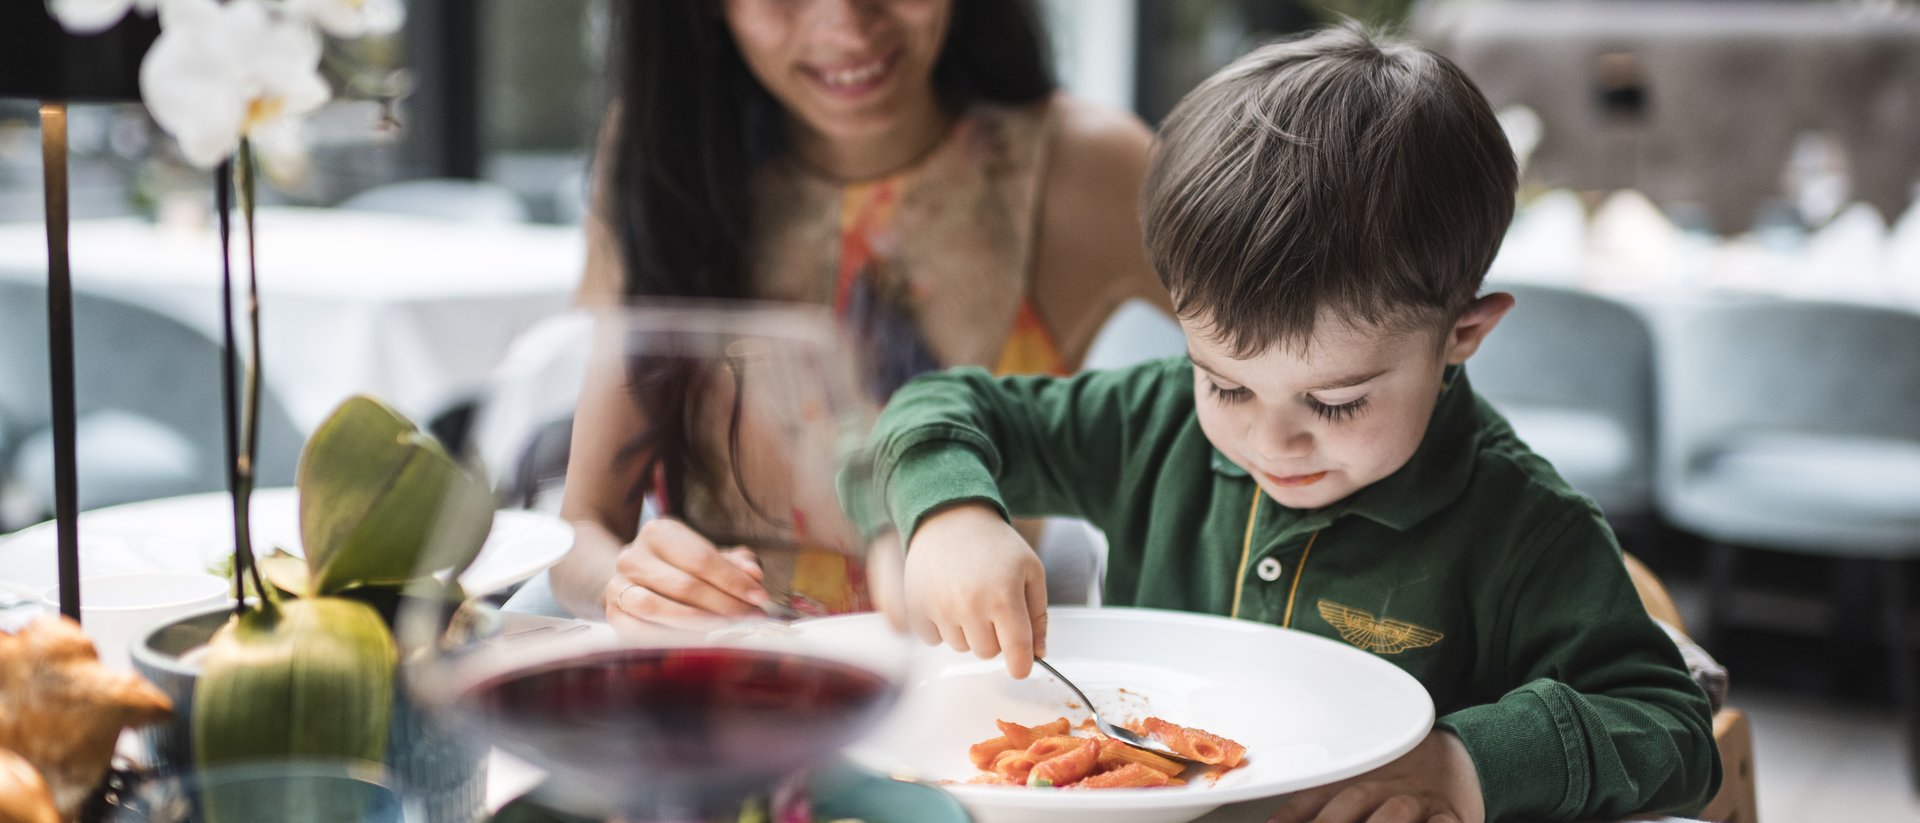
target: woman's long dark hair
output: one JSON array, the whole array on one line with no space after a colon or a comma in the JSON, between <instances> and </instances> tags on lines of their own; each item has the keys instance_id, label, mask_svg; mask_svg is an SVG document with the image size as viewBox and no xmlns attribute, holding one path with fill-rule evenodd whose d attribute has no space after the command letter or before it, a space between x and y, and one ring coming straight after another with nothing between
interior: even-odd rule
<instances>
[{"instance_id":1,"label":"woman's long dark hair","mask_svg":"<svg viewBox=\"0 0 1920 823\"><path fill-rule=\"evenodd\" d=\"M649 297L746 299L750 179L759 167L785 149L784 116L779 104L752 75L735 45L716 0L617 0L613 10L614 122L605 195L609 225L618 240L624 266L623 293L629 299ZM934 68L933 83L944 104L956 110L974 100L1017 104L1041 100L1055 89L1047 43L1033 0L954 0L947 38ZM638 359L629 364L631 387L648 427L622 454L643 460L636 496L658 479L666 513L682 514L692 445L701 378L684 363Z\"/></svg>"}]
</instances>

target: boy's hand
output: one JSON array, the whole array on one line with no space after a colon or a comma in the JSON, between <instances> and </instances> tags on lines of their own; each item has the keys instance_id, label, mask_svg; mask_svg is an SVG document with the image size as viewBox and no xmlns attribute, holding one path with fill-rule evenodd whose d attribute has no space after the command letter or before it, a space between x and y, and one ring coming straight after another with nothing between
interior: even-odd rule
<instances>
[{"instance_id":1,"label":"boy's hand","mask_svg":"<svg viewBox=\"0 0 1920 823\"><path fill-rule=\"evenodd\" d=\"M768 597L761 584L762 571L748 549L736 547L724 551L683 523L666 517L644 522L634 540L621 549L615 571L601 594L606 620L617 628L633 622L669 625L694 624L717 615L737 616L757 613Z\"/></svg>"},{"instance_id":2,"label":"boy's hand","mask_svg":"<svg viewBox=\"0 0 1920 823\"><path fill-rule=\"evenodd\" d=\"M928 644L944 643L959 651L972 651L983 660L1004 652L1008 673L1022 679L1031 671L1033 656L1044 653L1046 625L1046 597L1043 565L1028 544L995 510L983 504L962 504L940 511L922 522L910 541L905 570L905 591L911 627Z\"/></svg>"},{"instance_id":3,"label":"boy's hand","mask_svg":"<svg viewBox=\"0 0 1920 823\"><path fill-rule=\"evenodd\" d=\"M1409 753L1378 769L1341 782L1296 793L1269 819L1269 823L1479 823L1485 823L1485 808L1476 769L1457 735L1436 728Z\"/></svg>"}]
</instances>

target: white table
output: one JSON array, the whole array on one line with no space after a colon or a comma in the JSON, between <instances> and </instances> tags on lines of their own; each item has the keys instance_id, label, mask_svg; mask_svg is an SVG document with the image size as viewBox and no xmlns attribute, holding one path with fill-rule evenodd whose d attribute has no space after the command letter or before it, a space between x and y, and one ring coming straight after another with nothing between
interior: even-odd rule
<instances>
[{"instance_id":1,"label":"white table","mask_svg":"<svg viewBox=\"0 0 1920 823\"><path fill-rule=\"evenodd\" d=\"M534 225L476 225L425 218L323 209L269 208L258 214L263 360L268 381L301 429L310 431L348 394L370 392L420 422L479 387L515 335L540 319L564 311L584 264L584 242L577 228ZM137 218L76 221L70 229L73 288L148 306L220 339L219 254L215 229L167 229ZM45 283L47 260L43 227L33 223L0 225L0 278ZM234 276L245 282L245 245L236 219Z\"/></svg>"}]
</instances>

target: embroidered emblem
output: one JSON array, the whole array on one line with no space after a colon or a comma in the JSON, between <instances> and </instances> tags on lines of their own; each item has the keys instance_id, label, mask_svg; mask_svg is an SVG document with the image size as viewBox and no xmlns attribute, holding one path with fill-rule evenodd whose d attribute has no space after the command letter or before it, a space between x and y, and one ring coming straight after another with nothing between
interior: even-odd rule
<instances>
[{"instance_id":1,"label":"embroidered emblem","mask_svg":"<svg viewBox=\"0 0 1920 823\"><path fill-rule=\"evenodd\" d=\"M1380 619L1365 611L1322 599L1317 604L1318 612L1327 622L1338 630L1341 637L1350 644L1377 654L1388 655L1433 645L1445 637L1442 633L1398 620Z\"/></svg>"}]
</instances>

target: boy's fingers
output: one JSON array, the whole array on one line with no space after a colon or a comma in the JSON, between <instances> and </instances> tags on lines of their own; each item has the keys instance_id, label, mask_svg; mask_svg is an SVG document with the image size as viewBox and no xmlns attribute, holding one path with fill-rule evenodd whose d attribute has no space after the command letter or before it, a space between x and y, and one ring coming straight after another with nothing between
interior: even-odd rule
<instances>
[{"instance_id":1,"label":"boy's fingers","mask_svg":"<svg viewBox=\"0 0 1920 823\"><path fill-rule=\"evenodd\" d=\"M1313 819L1316 823L1359 823L1380 807L1380 798L1366 784L1348 784L1341 788L1320 809Z\"/></svg>"},{"instance_id":2,"label":"boy's fingers","mask_svg":"<svg viewBox=\"0 0 1920 823\"><path fill-rule=\"evenodd\" d=\"M996 621L996 629L1005 653L1005 662L1009 675L1015 679L1024 679L1031 671L1034 655L1034 639L1029 615L1024 609L1016 608L1011 610Z\"/></svg>"},{"instance_id":3,"label":"boy's fingers","mask_svg":"<svg viewBox=\"0 0 1920 823\"><path fill-rule=\"evenodd\" d=\"M1026 658L1046 656L1046 636L1048 627L1047 598L1044 576L1029 576L1025 584L1026 609L1030 625L1026 628L1030 631L1029 653L1022 655ZM1024 677L1026 669L1031 667L1023 662L1021 673L1014 674L1016 678Z\"/></svg>"},{"instance_id":4,"label":"boy's fingers","mask_svg":"<svg viewBox=\"0 0 1920 823\"><path fill-rule=\"evenodd\" d=\"M1267 823L1306 823L1313 820L1316 814L1325 806L1331 794L1324 787L1294 793L1269 819Z\"/></svg>"},{"instance_id":5,"label":"boy's fingers","mask_svg":"<svg viewBox=\"0 0 1920 823\"><path fill-rule=\"evenodd\" d=\"M1397 795L1389 798L1364 818L1369 823L1439 823L1439 816L1430 816L1422 803L1408 795Z\"/></svg>"},{"instance_id":6,"label":"boy's fingers","mask_svg":"<svg viewBox=\"0 0 1920 823\"><path fill-rule=\"evenodd\" d=\"M968 644L974 654L981 659L991 659L1000 653L1000 643L993 622L977 620L968 622L961 627L966 635Z\"/></svg>"},{"instance_id":7,"label":"boy's fingers","mask_svg":"<svg viewBox=\"0 0 1920 823\"><path fill-rule=\"evenodd\" d=\"M931 646L939 646L942 642L942 637L937 625L921 616L915 616L910 619L914 633L925 644Z\"/></svg>"},{"instance_id":8,"label":"boy's fingers","mask_svg":"<svg viewBox=\"0 0 1920 823\"><path fill-rule=\"evenodd\" d=\"M971 649L962 628L958 623L940 624L940 633L944 642L956 651L967 652Z\"/></svg>"}]
</instances>

